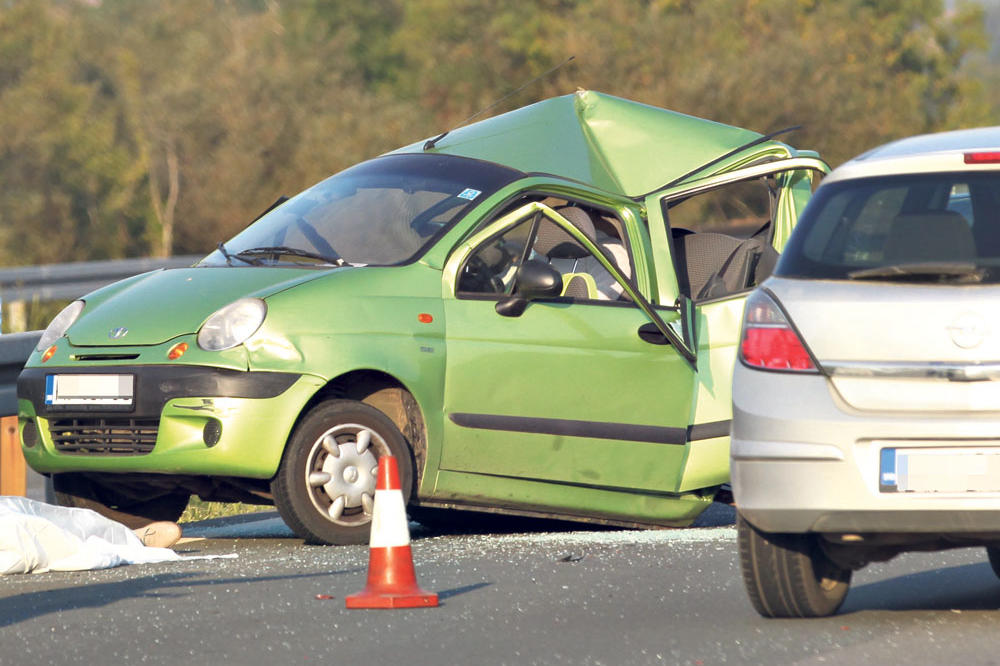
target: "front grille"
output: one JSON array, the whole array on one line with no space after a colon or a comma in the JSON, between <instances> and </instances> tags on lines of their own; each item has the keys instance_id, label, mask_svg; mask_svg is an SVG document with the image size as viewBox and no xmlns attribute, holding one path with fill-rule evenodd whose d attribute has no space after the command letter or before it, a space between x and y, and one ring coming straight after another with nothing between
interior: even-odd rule
<instances>
[{"instance_id":1,"label":"front grille","mask_svg":"<svg viewBox=\"0 0 1000 666\"><path fill-rule=\"evenodd\" d=\"M60 452L72 454L122 455L138 455L150 453L154 447L158 430L159 419L109 418L75 418L71 419L54 419L49 422L50 434L55 448Z\"/></svg>"}]
</instances>

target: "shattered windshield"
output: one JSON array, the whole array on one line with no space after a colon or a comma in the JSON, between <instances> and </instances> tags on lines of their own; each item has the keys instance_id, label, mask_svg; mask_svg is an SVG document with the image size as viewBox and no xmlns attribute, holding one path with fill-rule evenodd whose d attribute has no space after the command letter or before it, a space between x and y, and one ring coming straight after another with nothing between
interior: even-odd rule
<instances>
[{"instance_id":1,"label":"shattered windshield","mask_svg":"<svg viewBox=\"0 0 1000 666\"><path fill-rule=\"evenodd\" d=\"M891 176L833 182L820 187L804 212L774 272L779 276L843 280L948 283L1000 283L1000 173L979 171Z\"/></svg>"},{"instance_id":2,"label":"shattered windshield","mask_svg":"<svg viewBox=\"0 0 1000 666\"><path fill-rule=\"evenodd\" d=\"M395 265L414 260L469 209L500 187L523 175L513 170L486 162L445 155L393 155L374 159L341 172L317 184L269 211L241 233L219 245L218 249L203 260L199 266L245 266L298 265L322 268L345 265Z\"/></svg>"}]
</instances>

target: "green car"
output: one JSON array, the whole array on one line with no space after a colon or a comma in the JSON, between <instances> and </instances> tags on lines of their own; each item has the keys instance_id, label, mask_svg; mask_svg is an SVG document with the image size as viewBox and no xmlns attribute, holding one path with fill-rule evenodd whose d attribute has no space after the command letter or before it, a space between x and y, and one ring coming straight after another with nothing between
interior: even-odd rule
<instances>
[{"instance_id":1,"label":"green car","mask_svg":"<svg viewBox=\"0 0 1000 666\"><path fill-rule=\"evenodd\" d=\"M728 481L731 377L745 296L769 272L826 165L818 156L753 132L586 90L547 100L422 141L344 170L274 207L192 268L154 271L112 284L68 305L47 328L18 381L21 441L28 464L51 477L60 503L91 507L130 525L178 517L193 493L206 500L273 503L294 533L314 543L364 543L368 537L379 456L396 456L409 509L419 520L446 519L457 509L552 517L625 526L683 526L691 523Z\"/></svg>"}]
</instances>

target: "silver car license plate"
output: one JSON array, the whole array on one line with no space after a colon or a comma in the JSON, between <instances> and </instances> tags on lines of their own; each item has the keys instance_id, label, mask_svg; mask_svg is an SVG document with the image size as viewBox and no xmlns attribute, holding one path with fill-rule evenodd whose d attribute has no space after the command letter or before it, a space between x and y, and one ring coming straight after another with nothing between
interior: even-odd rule
<instances>
[{"instance_id":1,"label":"silver car license plate","mask_svg":"<svg viewBox=\"0 0 1000 666\"><path fill-rule=\"evenodd\" d=\"M881 449L879 483L881 492L960 493L1000 492L1000 446L943 446L939 447L900 448L890 447Z\"/></svg>"},{"instance_id":2,"label":"silver car license plate","mask_svg":"<svg viewBox=\"0 0 1000 666\"><path fill-rule=\"evenodd\" d=\"M135 379L134 375L116 374L54 374L46 376L45 395L45 404L54 406L129 405L133 404Z\"/></svg>"}]
</instances>

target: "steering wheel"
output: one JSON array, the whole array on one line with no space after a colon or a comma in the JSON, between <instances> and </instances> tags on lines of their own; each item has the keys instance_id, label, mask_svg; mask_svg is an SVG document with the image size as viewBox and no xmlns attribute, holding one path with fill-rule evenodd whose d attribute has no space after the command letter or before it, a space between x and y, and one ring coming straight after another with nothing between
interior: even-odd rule
<instances>
[{"instance_id":1,"label":"steering wheel","mask_svg":"<svg viewBox=\"0 0 1000 666\"><path fill-rule=\"evenodd\" d=\"M460 282L460 290L481 293L487 293L491 292L501 294L505 292L505 286L498 276L484 259L477 254L473 254L469 258L462 271Z\"/></svg>"}]
</instances>

